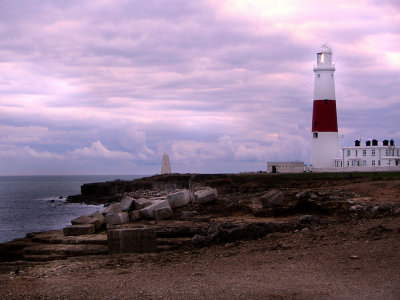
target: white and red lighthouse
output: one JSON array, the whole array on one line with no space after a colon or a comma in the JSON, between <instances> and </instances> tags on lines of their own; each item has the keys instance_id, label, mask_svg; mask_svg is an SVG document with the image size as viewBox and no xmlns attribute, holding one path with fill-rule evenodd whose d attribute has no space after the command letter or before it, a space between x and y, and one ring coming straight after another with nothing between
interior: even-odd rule
<instances>
[{"instance_id":1,"label":"white and red lighthouse","mask_svg":"<svg viewBox=\"0 0 400 300\"><path fill-rule=\"evenodd\" d=\"M339 145L338 134L334 77L335 66L332 62L332 51L325 43L317 54L317 64L313 70L315 74L314 85L314 97L313 106L312 129L311 157L310 162L313 168L327 168L334 167L334 161L338 156Z\"/></svg>"}]
</instances>

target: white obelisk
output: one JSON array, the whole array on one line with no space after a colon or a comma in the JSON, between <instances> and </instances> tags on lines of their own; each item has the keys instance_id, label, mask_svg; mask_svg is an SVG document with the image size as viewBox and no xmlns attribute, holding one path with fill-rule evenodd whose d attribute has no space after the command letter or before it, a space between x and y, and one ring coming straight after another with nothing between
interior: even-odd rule
<instances>
[{"instance_id":1,"label":"white obelisk","mask_svg":"<svg viewBox=\"0 0 400 300\"><path fill-rule=\"evenodd\" d=\"M170 160L168 154L164 153L162 159L161 175L162 174L170 174L172 173L171 168Z\"/></svg>"}]
</instances>

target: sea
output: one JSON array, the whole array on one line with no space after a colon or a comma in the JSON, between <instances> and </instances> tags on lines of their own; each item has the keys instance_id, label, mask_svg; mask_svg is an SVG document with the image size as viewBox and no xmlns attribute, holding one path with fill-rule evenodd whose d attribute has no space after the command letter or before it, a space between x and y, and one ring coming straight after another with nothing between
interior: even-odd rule
<instances>
[{"instance_id":1,"label":"sea","mask_svg":"<svg viewBox=\"0 0 400 300\"><path fill-rule=\"evenodd\" d=\"M66 203L67 195L75 195L80 194L80 188L82 184L96 182L112 181L117 179L124 180L131 180L145 176L143 175L97 175L71 176L0 176L0 243L10 241L16 238L21 238L25 237L27 233L32 232L60 229L70 224L71 219L103 209L103 205L89 205L78 203Z\"/></svg>"}]
</instances>

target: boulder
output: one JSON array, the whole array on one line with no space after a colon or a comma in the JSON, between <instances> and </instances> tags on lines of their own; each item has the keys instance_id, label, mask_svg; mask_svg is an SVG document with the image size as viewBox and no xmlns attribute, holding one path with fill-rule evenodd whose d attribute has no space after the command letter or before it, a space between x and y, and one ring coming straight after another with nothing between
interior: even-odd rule
<instances>
[{"instance_id":1,"label":"boulder","mask_svg":"<svg viewBox=\"0 0 400 300\"><path fill-rule=\"evenodd\" d=\"M208 203L209 202L214 201L217 197L217 190L212 188L207 188L205 189L199 190L194 193L194 197L195 199L194 201L200 204Z\"/></svg>"},{"instance_id":2,"label":"boulder","mask_svg":"<svg viewBox=\"0 0 400 300\"><path fill-rule=\"evenodd\" d=\"M171 208L175 208L187 205L188 204L191 202L191 198L190 191L188 190L184 190L169 194L167 197L169 204Z\"/></svg>"},{"instance_id":3,"label":"boulder","mask_svg":"<svg viewBox=\"0 0 400 300\"><path fill-rule=\"evenodd\" d=\"M130 212L129 213L129 222L133 222L139 219L140 219L140 215L139 210L134 210Z\"/></svg>"},{"instance_id":4,"label":"boulder","mask_svg":"<svg viewBox=\"0 0 400 300\"><path fill-rule=\"evenodd\" d=\"M99 220L100 222L105 223L105 218L103 214L99 211L95 211L97 212L92 213L90 216Z\"/></svg>"},{"instance_id":5,"label":"boulder","mask_svg":"<svg viewBox=\"0 0 400 300\"><path fill-rule=\"evenodd\" d=\"M134 205L136 210L139 210L146 207L147 206L151 205L152 203L150 199L144 198L140 198L138 199L134 199Z\"/></svg>"},{"instance_id":6,"label":"boulder","mask_svg":"<svg viewBox=\"0 0 400 300\"><path fill-rule=\"evenodd\" d=\"M161 207L163 208L155 209L154 212L154 218L157 220L165 219L173 217L172 216L172 209L169 207Z\"/></svg>"},{"instance_id":7,"label":"boulder","mask_svg":"<svg viewBox=\"0 0 400 300\"><path fill-rule=\"evenodd\" d=\"M71 224L74 225L80 225L89 224L93 224L95 230L99 230L102 226L104 223L104 217L102 218L96 218L91 215L84 215L82 216L81 216L72 220L71 219Z\"/></svg>"},{"instance_id":8,"label":"boulder","mask_svg":"<svg viewBox=\"0 0 400 300\"><path fill-rule=\"evenodd\" d=\"M143 218L155 218L156 216L155 211L160 210L158 214L159 218L160 217L165 214L166 211L171 210L171 214L172 216L172 211L169 205L169 204L168 200L152 200L150 205L143 208L139 210L140 216ZM165 207L166 209L167 210L162 211Z\"/></svg>"},{"instance_id":9,"label":"boulder","mask_svg":"<svg viewBox=\"0 0 400 300\"><path fill-rule=\"evenodd\" d=\"M120 204L122 212L129 212L135 209L135 207L134 198L128 196L124 196L120 203Z\"/></svg>"},{"instance_id":10,"label":"boulder","mask_svg":"<svg viewBox=\"0 0 400 300\"><path fill-rule=\"evenodd\" d=\"M271 208L276 207L283 206L288 204L288 202L284 195L282 191L278 190L272 190L260 197L261 203L263 208Z\"/></svg>"},{"instance_id":11,"label":"boulder","mask_svg":"<svg viewBox=\"0 0 400 300\"><path fill-rule=\"evenodd\" d=\"M103 210L103 214L106 216L107 215L114 214L122 212L122 209L120 203L112 203Z\"/></svg>"},{"instance_id":12,"label":"boulder","mask_svg":"<svg viewBox=\"0 0 400 300\"><path fill-rule=\"evenodd\" d=\"M106 215L105 219L108 226L109 225L118 225L126 223L130 222L129 221L129 217L127 212L122 212L118 213Z\"/></svg>"},{"instance_id":13,"label":"boulder","mask_svg":"<svg viewBox=\"0 0 400 300\"><path fill-rule=\"evenodd\" d=\"M75 236L82 235L93 234L95 231L94 225L92 224L82 224L78 225L69 225L62 229L65 236Z\"/></svg>"},{"instance_id":14,"label":"boulder","mask_svg":"<svg viewBox=\"0 0 400 300\"><path fill-rule=\"evenodd\" d=\"M145 228L120 228L118 229L111 229L107 231L107 237L109 253L116 253L145 252L154 252L157 246L156 237L156 233L155 229Z\"/></svg>"}]
</instances>

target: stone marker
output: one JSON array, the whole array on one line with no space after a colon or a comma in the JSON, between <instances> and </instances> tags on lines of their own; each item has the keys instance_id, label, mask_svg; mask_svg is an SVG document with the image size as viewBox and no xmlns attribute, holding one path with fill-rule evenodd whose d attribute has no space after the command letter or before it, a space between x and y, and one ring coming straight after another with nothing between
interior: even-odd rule
<instances>
[{"instance_id":1,"label":"stone marker","mask_svg":"<svg viewBox=\"0 0 400 300\"><path fill-rule=\"evenodd\" d=\"M187 205L188 204L191 202L191 198L190 191L188 190L183 190L167 195L167 197L168 201L171 208L175 208Z\"/></svg>"},{"instance_id":2,"label":"stone marker","mask_svg":"<svg viewBox=\"0 0 400 300\"><path fill-rule=\"evenodd\" d=\"M118 253L141 252L154 252L157 246L156 237L156 233L155 229L145 228L119 228L117 229L111 229L107 231L107 237L109 253Z\"/></svg>"},{"instance_id":3,"label":"stone marker","mask_svg":"<svg viewBox=\"0 0 400 300\"><path fill-rule=\"evenodd\" d=\"M74 225L93 224L95 230L99 230L102 226L104 223L104 216L101 221L101 219L92 217L91 215L85 215L81 216L72 220L71 219L71 224Z\"/></svg>"},{"instance_id":4,"label":"stone marker","mask_svg":"<svg viewBox=\"0 0 400 300\"><path fill-rule=\"evenodd\" d=\"M110 214L105 217L107 225L118 225L126 223L130 222L129 221L129 217L127 212L119 212L121 213Z\"/></svg>"},{"instance_id":5,"label":"stone marker","mask_svg":"<svg viewBox=\"0 0 400 300\"><path fill-rule=\"evenodd\" d=\"M162 174L170 174L172 173L171 168L170 160L168 154L164 153L162 159L161 175Z\"/></svg>"},{"instance_id":6,"label":"stone marker","mask_svg":"<svg viewBox=\"0 0 400 300\"><path fill-rule=\"evenodd\" d=\"M214 201L217 197L217 190L212 188L208 188L200 190L199 190L194 193L195 201L196 202L200 204L208 203L209 202Z\"/></svg>"},{"instance_id":7,"label":"stone marker","mask_svg":"<svg viewBox=\"0 0 400 300\"><path fill-rule=\"evenodd\" d=\"M121 200L120 204L122 212L129 212L135 209L135 205L134 200L132 197L126 196Z\"/></svg>"},{"instance_id":8,"label":"stone marker","mask_svg":"<svg viewBox=\"0 0 400 300\"><path fill-rule=\"evenodd\" d=\"M103 210L103 214L106 215L118 213L122 212L122 209L120 203L112 203Z\"/></svg>"},{"instance_id":9,"label":"stone marker","mask_svg":"<svg viewBox=\"0 0 400 300\"><path fill-rule=\"evenodd\" d=\"M152 204L144 208L139 210L140 216L143 218L155 218L155 211L158 210L166 208L170 210L171 210L171 214L172 216L172 211L169 205L169 204L168 200L152 200ZM159 215L161 215L161 212L159 212Z\"/></svg>"},{"instance_id":10,"label":"stone marker","mask_svg":"<svg viewBox=\"0 0 400 300\"><path fill-rule=\"evenodd\" d=\"M83 224L79 225L69 225L62 229L65 236L76 236L81 235L92 234L95 232L94 225L92 224Z\"/></svg>"}]
</instances>

